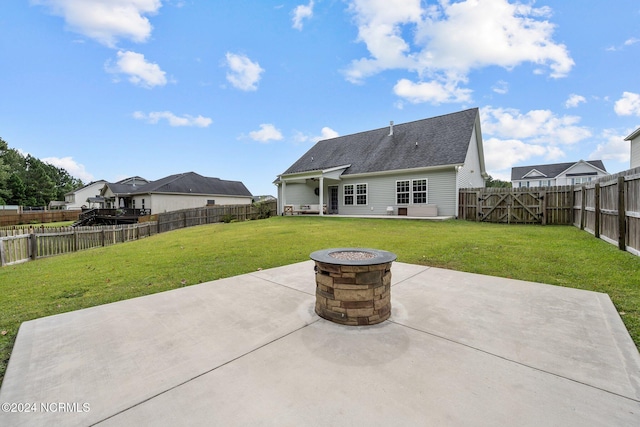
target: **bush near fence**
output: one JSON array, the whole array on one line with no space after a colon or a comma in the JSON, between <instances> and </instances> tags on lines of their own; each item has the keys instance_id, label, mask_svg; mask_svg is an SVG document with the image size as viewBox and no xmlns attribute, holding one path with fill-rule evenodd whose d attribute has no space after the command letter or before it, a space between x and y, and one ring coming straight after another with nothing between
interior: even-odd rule
<instances>
[{"instance_id":1,"label":"bush near fence","mask_svg":"<svg viewBox=\"0 0 640 427\"><path fill-rule=\"evenodd\" d=\"M16 264L40 258L136 240L160 233L187 227L221 222L229 218L239 221L264 218L276 214L276 201L251 205L215 206L177 211L152 215L137 224L130 224L103 226L77 227L30 227L22 228L14 227L0 231L0 266Z\"/></svg>"},{"instance_id":2,"label":"bush near fence","mask_svg":"<svg viewBox=\"0 0 640 427\"><path fill-rule=\"evenodd\" d=\"M553 225L573 225L625 250L640 256L640 167L616 174L607 176L591 182L572 186L518 188L488 188L460 189L459 194L459 218L469 220L499 223L515 223Z\"/></svg>"}]
</instances>

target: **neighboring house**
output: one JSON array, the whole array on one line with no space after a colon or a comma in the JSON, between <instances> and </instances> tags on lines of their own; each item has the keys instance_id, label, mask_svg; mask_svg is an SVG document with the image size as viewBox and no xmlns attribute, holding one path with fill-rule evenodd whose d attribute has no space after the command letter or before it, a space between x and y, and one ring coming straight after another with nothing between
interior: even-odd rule
<instances>
[{"instance_id":1,"label":"neighboring house","mask_svg":"<svg viewBox=\"0 0 640 427\"><path fill-rule=\"evenodd\" d=\"M532 187L542 187L568 185L574 185L589 182L603 176L609 175L602 161L598 160L588 161L581 160L576 162L514 167L511 173L511 180L513 188Z\"/></svg>"},{"instance_id":2,"label":"neighboring house","mask_svg":"<svg viewBox=\"0 0 640 427\"><path fill-rule=\"evenodd\" d=\"M487 176L485 170L482 139L478 108L397 125L391 124L387 127L321 141L316 144L273 182L278 186L279 213L306 212L353 215L457 216L458 188L483 187ZM319 206L326 206L326 211Z\"/></svg>"},{"instance_id":3,"label":"neighboring house","mask_svg":"<svg viewBox=\"0 0 640 427\"><path fill-rule=\"evenodd\" d=\"M79 210L85 207L85 208L96 207L94 202L96 197L100 196L100 192L106 183L106 180L99 180L90 183L80 188L65 194L65 202L67 210Z\"/></svg>"},{"instance_id":4,"label":"neighboring house","mask_svg":"<svg viewBox=\"0 0 640 427\"><path fill-rule=\"evenodd\" d=\"M177 210L201 207L209 205L225 205L252 204L252 195L242 182L236 181L228 181L215 178L205 177L193 172L172 175L155 181L148 182L139 177L132 178L113 184L105 183L102 194L110 207L139 209L148 210L153 214L168 212Z\"/></svg>"},{"instance_id":5,"label":"neighboring house","mask_svg":"<svg viewBox=\"0 0 640 427\"><path fill-rule=\"evenodd\" d=\"M100 192L100 196L104 204L102 207L107 209L126 208L133 208L132 203L132 198L131 194L137 191L141 187L150 183L150 181L138 176L133 176L114 183L105 183Z\"/></svg>"},{"instance_id":6,"label":"neighboring house","mask_svg":"<svg viewBox=\"0 0 640 427\"><path fill-rule=\"evenodd\" d=\"M630 141L630 168L632 169L640 166L640 128L635 130L635 131L625 138L625 141Z\"/></svg>"}]
</instances>

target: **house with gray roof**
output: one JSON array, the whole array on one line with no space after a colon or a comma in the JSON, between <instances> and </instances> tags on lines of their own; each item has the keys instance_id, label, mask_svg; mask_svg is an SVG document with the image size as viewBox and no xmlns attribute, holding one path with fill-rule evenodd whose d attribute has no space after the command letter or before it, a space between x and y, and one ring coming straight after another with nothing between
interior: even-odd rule
<instances>
[{"instance_id":1,"label":"house with gray roof","mask_svg":"<svg viewBox=\"0 0 640 427\"><path fill-rule=\"evenodd\" d=\"M239 181L230 181L217 178L205 177L194 172L188 172L173 175L154 181L148 181L139 177L128 178L117 183L108 183L104 185L101 194L105 199L107 208L126 208L147 210L154 214L184 209L203 207L209 205L227 205L252 204L252 195L243 183Z\"/></svg>"},{"instance_id":2,"label":"house with gray roof","mask_svg":"<svg viewBox=\"0 0 640 427\"><path fill-rule=\"evenodd\" d=\"M580 160L576 162L536 165L512 167L511 180L513 188L554 186L567 185L575 185L589 182L603 176L609 175L605 168L604 163L600 160L594 160L588 161Z\"/></svg>"},{"instance_id":3,"label":"house with gray roof","mask_svg":"<svg viewBox=\"0 0 640 427\"><path fill-rule=\"evenodd\" d=\"M320 214L367 215L457 216L458 188L483 187L486 179L482 139L478 108L425 119L386 127L319 141L274 181L278 188L279 212L283 214L313 212Z\"/></svg>"},{"instance_id":4,"label":"house with gray roof","mask_svg":"<svg viewBox=\"0 0 640 427\"><path fill-rule=\"evenodd\" d=\"M625 141L630 141L630 168L632 169L640 166L640 128L638 128L628 136L625 139Z\"/></svg>"},{"instance_id":5,"label":"house with gray roof","mask_svg":"<svg viewBox=\"0 0 640 427\"><path fill-rule=\"evenodd\" d=\"M107 182L104 180L97 180L99 181L94 181L87 184L82 187L65 194L65 209L70 210L80 210L83 208L95 207L101 190Z\"/></svg>"}]
</instances>

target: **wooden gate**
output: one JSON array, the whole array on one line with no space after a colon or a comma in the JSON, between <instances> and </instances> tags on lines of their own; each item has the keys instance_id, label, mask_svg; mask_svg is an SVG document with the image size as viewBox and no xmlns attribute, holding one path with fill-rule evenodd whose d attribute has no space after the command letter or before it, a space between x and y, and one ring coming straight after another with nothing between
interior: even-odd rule
<instances>
[{"instance_id":1,"label":"wooden gate","mask_svg":"<svg viewBox=\"0 0 640 427\"><path fill-rule=\"evenodd\" d=\"M500 193L486 193L479 196L478 201L478 213L480 221L499 223L512 223L543 224L543 216L544 193L536 191L511 191Z\"/></svg>"},{"instance_id":2,"label":"wooden gate","mask_svg":"<svg viewBox=\"0 0 640 427\"><path fill-rule=\"evenodd\" d=\"M573 192L571 186L561 186L559 187L510 188L490 188L464 189L459 191L459 217L463 219L496 223L545 224L571 224L573 219Z\"/></svg>"}]
</instances>

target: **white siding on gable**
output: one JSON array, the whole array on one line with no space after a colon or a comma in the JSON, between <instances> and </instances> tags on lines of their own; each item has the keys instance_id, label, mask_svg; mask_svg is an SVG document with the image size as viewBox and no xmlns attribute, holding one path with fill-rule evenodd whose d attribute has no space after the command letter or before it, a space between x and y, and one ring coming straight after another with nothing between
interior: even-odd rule
<instances>
[{"instance_id":1,"label":"white siding on gable","mask_svg":"<svg viewBox=\"0 0 640 427\"><path fill-rule=\"evenodd\" d=\"M631 156L630 161L630 168L634 169L632 168L640 167L640 136L638 136L631 141L630 156Z\"/></svg>"},{"instance_id":2,"label":"white siding on gable","mask_svg":"<svg viewBox=\"0 0 640 427\"><path fill-rule=\"evenodd\" d=\"M72 200L66 200L70 196L65 196L65 200L72 202L65 209L72 210L80 210L83 206L90 207L90 203L87 202L87 199L91 197L95 197L100 195L101 189L105 186L106 181L100 181L89 184L81 189L76 190L73 194Z\"/></svg>"},{"instance_id":3,"label":"white siding on gable","mask_svg":"<svg viewBox=\"0 0 640 427\"><path fill-rule=\"evenodd\" d=\"M608 175L588 163L584 162L577 162L577 163L558 176L556 180L557 185L571 185L578 184L592 180L594 180L601 176Z\"/></svg>"},{"instance_id":4,"label":"white siding on gable","mask_svg":"<svg viewBox=\"0 0 640 427\"><path fill-rule=\"evenodd\" d=\"M480 165L479 152L478 150L476 130L474 127L468 149L465 162L458 172L457 182L458 188L476 188L485 186L485 181L481 173L482 173Z\"/></svg>"}]
</instances>

